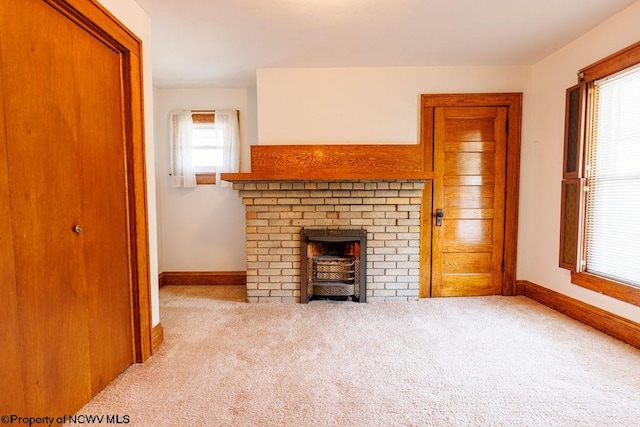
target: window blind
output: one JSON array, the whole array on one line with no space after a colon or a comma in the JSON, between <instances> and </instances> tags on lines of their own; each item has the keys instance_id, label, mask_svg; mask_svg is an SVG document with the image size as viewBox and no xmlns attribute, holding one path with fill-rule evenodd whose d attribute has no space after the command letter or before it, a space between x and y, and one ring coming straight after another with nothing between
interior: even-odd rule
<instances>
[{"instance_id":1,"label":"window blind","mask_svg":"<svg viewBox=\"0 0 640 427\"><path fill-rule=\"evenodd\" d=\"M209 122L200 122L193 125L193 163L198 172L214 172L217 166L222 166L222 148L221 139L218 134L220 132L215 128L215 123Z\"/></svg>"},{"instance_id":2,"label":"window blind","mask_svg":"<svg viewBox=\"0 0 640 427\"><path fill-rule=\"evenodd\" d=\"M587 272L640 287L640 65L595 82L594 104L587 176L586 237L586 268Z\"/></svg>"}]
</instances>

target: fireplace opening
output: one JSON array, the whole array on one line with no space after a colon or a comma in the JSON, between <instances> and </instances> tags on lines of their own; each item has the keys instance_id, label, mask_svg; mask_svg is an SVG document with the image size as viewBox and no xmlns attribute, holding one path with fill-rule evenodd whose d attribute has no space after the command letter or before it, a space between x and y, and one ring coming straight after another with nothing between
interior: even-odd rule
<instances>
[{"instance_id":1,"label":"fireplace opening","mask_svg":"<svg viewBox=\"0 0 640 427\"><path fill-rule=\"evenodd\" d=\"M347 301L366 302L366 229L314 229L302 228L301 233L301 303L307 303L312 300L322 299Z\"/></svg>"}]
</instances>

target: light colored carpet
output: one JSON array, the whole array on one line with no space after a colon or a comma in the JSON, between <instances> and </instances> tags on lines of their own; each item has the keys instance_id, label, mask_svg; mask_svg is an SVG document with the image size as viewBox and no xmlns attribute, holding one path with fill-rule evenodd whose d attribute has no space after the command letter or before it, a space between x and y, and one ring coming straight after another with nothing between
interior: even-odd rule
<instances>
[{"instance_id":1,"label":"light colored carpet","mask_svg":"<svg viewBox=\"0 0 640 427\"><path fill-rule=\"evenodd\" d=\"M161 289L161 317L165 332L165 342L146 364L132 366L78 413L83 414L126 414L135 426L640 426L640 351L522 297L489 297L433 299L416 302L370 304L314 302L310 304L252 304L215 300L206 287L168 287Z\"/></svg>"}]
</instances>

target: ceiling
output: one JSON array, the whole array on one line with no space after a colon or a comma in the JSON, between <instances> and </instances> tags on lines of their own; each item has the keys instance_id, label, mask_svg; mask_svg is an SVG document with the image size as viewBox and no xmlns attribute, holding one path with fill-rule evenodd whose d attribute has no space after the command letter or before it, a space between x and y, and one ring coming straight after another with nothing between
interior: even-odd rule
<instances>
[{"instance_id":1,"label":"ceiling","mask_svg":"<svg viewBox=\"0 0 640 427\"><path fill-rule=\"evenodd\" d=\"M136 0L151 18L154 85L164 87L246 87L255 85L255 69L265 67L384 67L407 66L513 66L534 64L637 0L257 0Z\"/></svg>"}]
</instances>

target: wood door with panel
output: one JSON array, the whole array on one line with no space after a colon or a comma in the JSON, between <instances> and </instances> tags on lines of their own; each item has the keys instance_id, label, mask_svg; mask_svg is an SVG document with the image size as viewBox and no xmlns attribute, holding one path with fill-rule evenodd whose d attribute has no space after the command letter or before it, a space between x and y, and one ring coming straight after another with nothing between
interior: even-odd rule
<instances>
[{"instance_id":1,"label":"wood door with panel","mask_svg":"<svg viewBox=\"0 0 640 427\"><path fill-rule=\"evenodd\" d=\"M435 109L434 153L434 176L432 244L431 296L469 296L501 294L504 238L507 130L507 107L440 107Z\"/></svg>"},{"instance_id":2,"label":"wood door with panel","mask_svg":"<svg viewBox=\"0 0 640 427\"><path fill-rule=\"evenodd\" d=\"M121 59L119 54L48 4L40 0L22 0L0 9L4 109L9 121L5 128L17 296L25 405L34 413L67 413L78 409L108 382L133 362L125 162L123 134Z\"/></svg>"}]
</instances>

